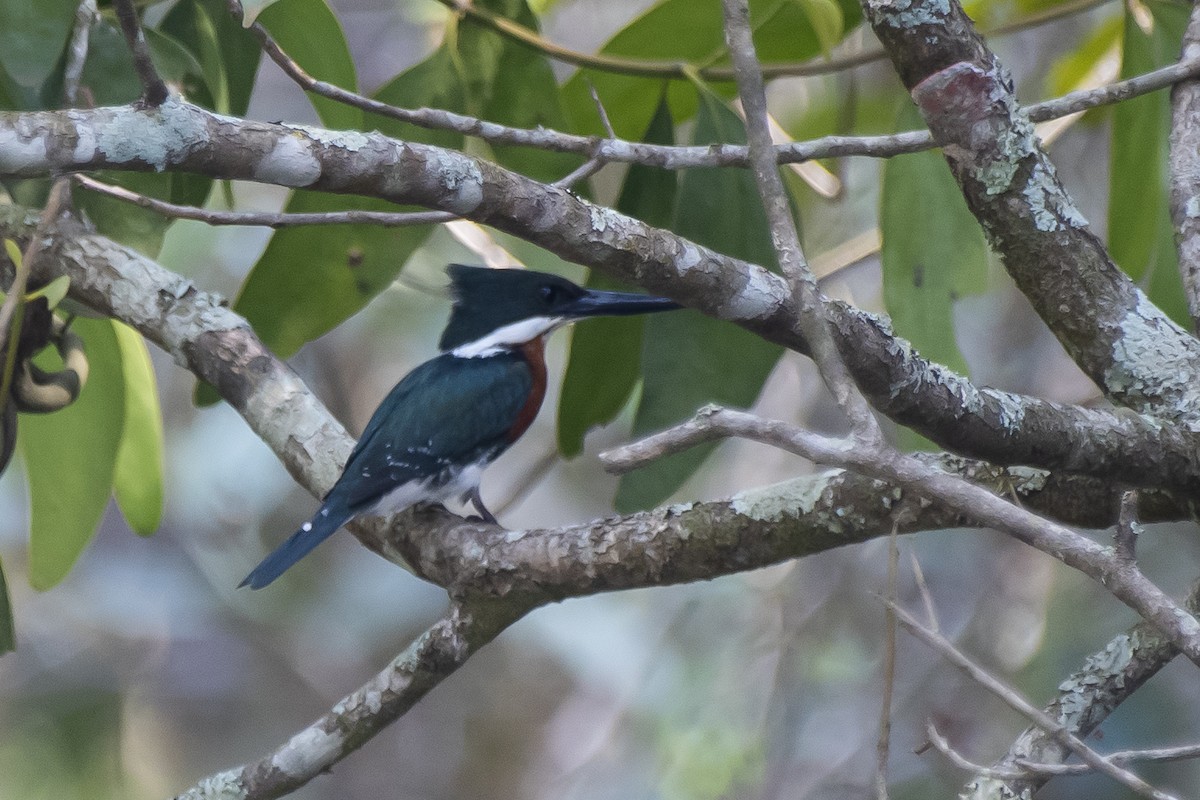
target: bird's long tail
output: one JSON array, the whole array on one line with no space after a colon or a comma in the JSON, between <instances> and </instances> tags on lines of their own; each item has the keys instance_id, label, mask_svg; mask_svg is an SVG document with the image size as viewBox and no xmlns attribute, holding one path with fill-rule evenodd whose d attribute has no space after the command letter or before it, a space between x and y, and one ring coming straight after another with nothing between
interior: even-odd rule
<instances>
[{"instance_id":1,"label":"bird's long tail","mask_svg":"<svg viewBox=\"0 0 1200 800\"><path fill-rule=\"evenodd\" d=\"M267 586L334 532L353 515L325 504L315 516L260 562L238 587L250 586L253 590Z\"/></svg>"}]
</instances>

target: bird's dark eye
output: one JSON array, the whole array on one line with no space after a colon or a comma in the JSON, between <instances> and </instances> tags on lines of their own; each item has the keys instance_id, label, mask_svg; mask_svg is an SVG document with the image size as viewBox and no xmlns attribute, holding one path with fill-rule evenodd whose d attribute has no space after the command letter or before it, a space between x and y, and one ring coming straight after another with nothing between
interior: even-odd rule
<instances>
[{"instance_id":1,"label":"bird's dark eye","mask_svg":"<svg viewBox=\"0 0 1200 800\"><path fill-rule=\"evenodd\" d=\"M561 293L559 287L547 284L540 287L539 293L542 300L548 305L556 303L560 298Z\"/></svg>"}]
</instances>

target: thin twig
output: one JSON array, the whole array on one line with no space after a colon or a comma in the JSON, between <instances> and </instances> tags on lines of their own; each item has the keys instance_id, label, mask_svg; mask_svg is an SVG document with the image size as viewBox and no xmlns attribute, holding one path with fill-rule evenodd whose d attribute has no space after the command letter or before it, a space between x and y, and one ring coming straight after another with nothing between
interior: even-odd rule
<instances>
[{"instance_id":1,"label":"thin twig","mask_svg":"<svg viewBox=\"0 0 1200 800\"><path fill-rule=\"evenodd\" d=\"M595 87L590 81L588 85L589 92L601 123L609 138L614 140L618 138L606 109L603 104Z\"/></svg>"},{"instance_id":2,"label":"thin twig","mask_svg":"<svg viewBox=\"0 0 1200 800\"><path fill-rule=\"evenodd\" d=\"M499 503L488 503L489 506L497 516L510 508L523 502L549 475L555 465L559 463L558 447L552 446L545 450L535 463L530 466L517 480L513 491Z\"/></svg>"},{"instance_id":3,"label":"thin twig","mask_svg":"<svg viewBox=\"0 0 1200 800\"><path fill-rule=\"evenodd\" d=\"M70 107L77 104L80 83L89 45L90 30L99 17L96 0L82 0L77 9L74 29L68 48L68 57L64 70L64 97L66 105Z\"/></svg>"},{"instance_id":4,"label":"thin twig","mask_svg":"<svg viewBox=\"0 0 1200 800\"><path fill-rule=\"evenodd\" d=\"M1106 759L1111 762L1121 764L1147 762L1168 762L1200 758L1200 744L1193 744L1151 749L1130 750L1118 751L1107 755ZM1080 775L1089 773L1093 770L1088 764L1046 764L1018 759L1014 762L1030 772L1051 776L1064 775Z\"/></svg>"},{"instance_id":5,"label":"thin twig","mask_svg":"<svg viewBox=\"0 0 1200 800\"><path fill-rule=\"evenodd\" d=\"M85 175L77 174L71 177L84 188L173 218L195 220L214 226L237 225L279 228L308 225L372 224L387 227L401 227L449 222L459 218L455 214L439 211L405 212L382 212L355 210L303 213L232 211L221 211L176 204L150 197L115 185L107 184Z\"/></svg>"},{"instance_id":6,"label":"thin twig","mask_svg":"<svg viewBox=\"0 0 1200 800\"><path fill-rule=\"evenodd\" d=\"M132 55L136 72L143 87L143 102L152 107L160 105L167 99L169 92L154 64L146 38L138 19L137 12L132 0L114 0L115 9L128 46Z\"/></svg>"},{"instance_id":7,"label":"thin twig","mask_svg":"<svg viewBox=\"0 0 1200 800\"><path fill-rule=\"evenodd\" d=\"M1068 747L1088 765L1125 786L1139 795L1154 800L1174 800L1174 796L1155 788L1132 773L1111 763L1047 714L1026 700L1015 690L1005 684L973 661L947 639L923 626L904 609L890 602L902 627L933 649L1004 703L1032 721Z\"/></svg>"},{"instance_id":8,"label":"thin twig","mask_svg":"<svg viewBox=\"0 0 1200 800\"><path fill-rule=\"evenodd\" d=\"M564 177L552 182L550 185L559 188L564 188L568 189L581 181L585 180L595 174L606 165L606 161L597 157L592 157Z\"/></svg>"},{"instance_id":9,"label":"thin twig","mask_svg":"<svg viewBox=\"0 0 1200 800\"><path fill-rule=\"evenodd\" d=\"M352 210L332 212L283 212L223 211L173 203L155 198L81 174L76 174L71 177L82 187L100 194L147 209L171 218L199 221L213 226L258 226L276 229L296 226L366 224L388 227L404 227L451 222L462 218L444 211L391 212ZM562 188L568 188L592 175L604 166L603 162L593 159L550 185Z\"/></svg>"},{"instance_id":10,"label":"thin twig","mask_svg":"<svg viewBox=\"0 0 1200 800\"><path fill-rule=\"evenodd\" d=\"M1113 534L1114 542L1114 547L1117 557L1127 562L1132 562L1136 560L1136 545L1141 528L1137 518L1138 494L1137 490L1128 490L1122 493L1118 516L1118 521Z\"/></svg>"},{"instance_id":11,"label":"thin twig","mask_svg":"<svg viewBox=\"0 0 1200 800\"><path fill-rule=\"evenodd\" d=\"M933 600L921 566L915 552L909 549L910 562L915 582L918 589L927 618L927 625L936 632L940 631L940 625Z\"/></svg>"},{"instance_id":12,"label":"thin twig","mask_svg":"<svg viewBox=\"0 0 1200 800\"><path fill-rule=\"evenodd\" d=\"M208 777L178 796L175 800L210 800L215 797L278 798L295 790L329 769L400 717L433 687L463 664L476 650L529 610L517 602L493 606L478 614L457 605L367 683L335 704L331 709L263 759Z\"/></svg>"},{"instance_id":13,"label":"thin twig","mask_svg":"<svg viewBox=\"0 0 1200 800\"><path fill-rule=\"evenodd\" d=\"M883 441L882 433L869 405L857 387L841 357L827 323L826 302L804 257L795 223L774 156L767 111L764 82L753 43L748 0L724 0L725 34L736 72L739 97L745 113L747 139L753 171L769 225L774 249L781 268L788 281L799 313L798 323L824 382L852 424L855 436L860 442L875 445Z\"/></svg>"},{"instance_id":14,"label":"thin twig","mask_svg":"<svg viewBox=\"0 0 1200 800\"><path fill-rule=\"evenodd\" d=\"M1116 709L1177 656L1178 651L1162 631L1144 621L1113 637L1103 648L1087 656L1083 665L1060 682L1055 696L1042 710L1084 740ZM990 768L995 773L1009 771L1023 762L1045 766L1065 763L1072 752L1039 727L1030 726L1016 738L1005 755ZM977 776L967 783L961 795L964 800L1003 800L1007 798L1033 796L1050 777L1050 773L1033 770L1026 777L991 779L984 775ZM1196 585L1186 600L1185 606L1194 613L1200 598L1200 585Z\"/></svg>"},{"instance_id":15,"label":"thin twig","mask_svg":"<svg viewBox=\"0 0 1200 800\"><path fill-rule=\"evenodd\" d=\"M598 146L587 161L567 175L550 185L562 188L569 188L577 183L590 177L604 167L608 162L598 154ZM610 139L617 139L616 134L606 110L594 86L589 83L588 87L598 115Z\"/></svg>"},{"instance_id":16,"label":"thin twig","mask_svg":"<svg viewBox=\"0 0 1200 800\"><path fill-rule=\"evenodd\" d=\"M1021 780L1029 777L1028 771L1002 770L982 766L971 761L952 747L947 739L937 729L932 720L927 720L925 730L928 743L960 769L973 773L984 778L1004 780ZM1086 770L1091 771L1091 766L1081 764Z\"/></svg>"},{"instance_id":17,"label":"thin twig","mask_svg":"<svg viewBox=\"0 0 1200 800\"><path fill-rule=\"evenodd\" d=\"M883 685L876 753L875 787L877 800L888 800L887 775L890 748L891 714L895 684L897 627L895 615L891 607L886 607L883 674ZM898 549L898 523L893 525L888 541L888 552L886 598L893 604L897 601Z\"/></svg>"},{"instance_id":18,"label":"thin twig","mask_svg":"<svg viewBox=\"0 0 1200 800\"><path fill-rule=\"evenodd\" d=\"M607 139L570 134L543 127L530 129L508 126L457 113L432 108L402 109L314 78L286 53L260 22L248 27L267 55L302 89L344 104L424 128L451 131L493 143L528 147L556 152L569 152L614 163L636 163L673 169L707 166L748 166L748 147L741 145L676 146L648 144L619 139L612 135ZM1170 86L1179 81L1200 76L1200 57L1100 88L1079 91L1027 107L1031 120L1039 122L1109 104ZM936 146L928 130L877 136L828 136L813 140L777 145L773 148L779 163L797 163L819 158L853 156L886 157L929 149ZM230 0L230 4L240 18L240 2Z\"/></svg>"}]
</instances>

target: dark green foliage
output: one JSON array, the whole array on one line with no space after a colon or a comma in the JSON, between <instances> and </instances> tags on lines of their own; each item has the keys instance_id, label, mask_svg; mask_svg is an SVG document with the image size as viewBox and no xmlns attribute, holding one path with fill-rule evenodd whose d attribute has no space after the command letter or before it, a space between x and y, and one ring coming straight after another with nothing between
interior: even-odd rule
<instances>
[{"instance_id":1,"label":"dark green foliage","mask_svg":"<svg viewBox=\"0 0 1200 800\"><path fill-rule=\"evenodd\" d=\"M634 422L634 434L648 433L684 420L706 403L713 402L744 408L752 404L782 350L745 330L691 311L647 318L642 353L643 391ZM718 251L766 266L777 265L765 217L750 171L709 168L688 170L681 179L672 229L681 235ZM660 460L623 478L617 496L617 509L624 511L656 505L681 486L711 452L715 445L704 445ZM745 142L743 124L720 98L702 89L692 143Z\"/></svg>"},{"instance_id":2,"label":"dark green foliage","mask_svg":"<svg viewBox=\"0 0 1200 800\"><path fill-rule=\"evenodd\" d=\"M572 329L570 358L559 402L558 441L560 451L567 457L577 455L582 449L584 436L591 428L611 422L626 404L641 378L641 354L644 319L639 316L598 318ZM615 208L654 226L668 226L674 211L677 187L675 172L634 164L629 169ZM643 138L645 142L668 144L674 143L673 122L664 96ZM599 273L591 272L587 286L600 289L628 289Z\"/></svg>"}]
</instances>

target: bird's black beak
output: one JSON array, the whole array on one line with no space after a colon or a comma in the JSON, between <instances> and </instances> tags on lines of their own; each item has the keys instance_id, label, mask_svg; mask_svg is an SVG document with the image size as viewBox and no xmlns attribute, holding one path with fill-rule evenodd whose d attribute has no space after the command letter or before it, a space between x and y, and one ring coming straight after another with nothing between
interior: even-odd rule
<instances>
[{"instance_id":1,"label":"bird's black beak","mask_svg":"<svg viewBox=\"0 0 1200 800\"><path fill-rule=\"evenodd\" d=\"M630 293L589 289L581 296L565 303L555 310L555 313L567 318L579 318L599 316L622 316L672 310L682 307L674 301L666 298Z\"/></svg>"}]
</instances>

